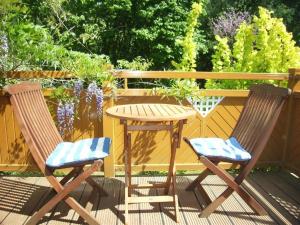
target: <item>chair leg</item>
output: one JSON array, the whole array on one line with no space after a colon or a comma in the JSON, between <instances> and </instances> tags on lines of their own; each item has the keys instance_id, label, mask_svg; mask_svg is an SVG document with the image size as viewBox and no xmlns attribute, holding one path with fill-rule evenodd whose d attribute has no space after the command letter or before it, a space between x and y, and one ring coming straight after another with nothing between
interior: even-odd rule
<instances>
[{"instance_id":1,"label":"chair leg","mask_svg":"<svg viewBox=\"0 0 300 225\"><path fill-rule=\"evenodd\" d=\"M83 167L78 168L80 167L75 167L72 171L67 174L60 182L61 185L63 185L67 183L68 181L77 176L80 171L82 168Z\"/></svg>"},{"instance_id":2,"label":"chair leg","mask_svg":"<svg viewBox=\"0 0 300 225\"><path fill-rule=\"evenodd\" d=\"M199 184L208 176L210 172L208 168L206 168L194 181L187 186L186 191L190 191L194 190L197 186Z\"/></svg>"},{"instance_id":3,"label":"chair leg","mask_svg":"<svg viewBox=\"0 0 300 225\"><path fill-rule=\"evenodd\" d=\"M82 168L75 167L77 168L75 168L71 171L59 182L61 185L65 185L69 180L74 179L77 175L78 177L78 171L79 173ZM54 188L50 188L52 189L50 190L48 195L45 200L45 202L48 202L52 197L53 199L53 196L57 194L57 193Z\"/></svg>"},{"instance_id":4,"label":"chair leg","mask_svg":"<svg viewBox=\"0 0 300 225\"><path fill-rule=\"evenodd\" d=\"M207 217L217 209L228 197L232 194L234 190L229 187L222 193L222 194L213 201L207 206L203 210L200 215L200 217Z\"/></svg>"},{"instance_id":5,"label":"chair leg","mask_svg":"<svg viewBox=\"0 0 300 225\"><path fill-rule=\"evenodd\" d=\"M202 215L207 216L212 212L229 197L232 192L235 191L239 194L244 201L253 209L253 211L260 215L266 215L267 213L263 207L251 196L240 186L244 178L244 176L242 177L238 176L238 184L236 181L231 175L221 168L217 166L207 158L205 157L201 157L200 159L206 167L224 181L228 186L228 188L215 200L206 208L208 209L204 209Z\"/></svg>"},{"instance_id":6,"label":"chair leg","mask_svg":"<svg viewBox=\"0 0 300 225\"><path fill-rule=\"evenodd\" d=\"M261 216L267 215L268 214L266 210L248 193L243 187L239 186L239 189L236 191L240 196L250 207L254 212Z\"/></svg>"},{"instance_id":7,"label":"chair leg","mask_svg":"<svg viewBox=\"0 0 300 225\"><path fill-rule=\"evenodd\" d=\"M68 183L65 187L61 185L59 181L52 175L51 176L47 176L47 178L52 186L53 186L57 193L54 197L37 212L31 217L27 223L29 225L33 225L35 224L48 212L57 204L66 197L65 202L72 208L89 223L92 224L100 224L77 202L74 198L70 197L67 197L68 194L81 184L81 182L87 178L100 166L100 161L96 161L90 168L86 170L78 176L72 181Z\"/></svg>"},{"instance_id":8,"label":"chair leg","mask_svg":"<svg viewBox=\"0 0 300 225\"><path fill-rule=\"evenodd\" d=\"M100 225L100 222L95 219L92 215L73 198L71 197L67 197L69 198L65 199L65 202L76 212L90 225Z\"/></svg>"}]
</instances>

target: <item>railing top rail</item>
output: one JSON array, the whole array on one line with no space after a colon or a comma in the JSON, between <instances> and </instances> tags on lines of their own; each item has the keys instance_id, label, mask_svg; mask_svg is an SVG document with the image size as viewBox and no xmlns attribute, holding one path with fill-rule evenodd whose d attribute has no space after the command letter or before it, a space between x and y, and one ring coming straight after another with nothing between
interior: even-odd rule
<instances>
[{"instance_id":1,"label":"railing top rail","mask_svg":"<svg viewBox=\"0 0 300 225\"><path fill-rule=\"evenodd\" d=\"M59 79L68 78L72 78L75 76L71 73L66 71L9 71L11 72L6 72L6 74L5 75L10 78L55 78Z\"/></svg>"},{"instance_id":2,"label":"railing top rail","mask_svg":"<svg viewBox=\"0 0 300 225\"><path fill-rule=\"evenodd\" d=\"M236 72L207 72L203 71L195 72L190 72L168 71L141 71L119 70L111 71L119 78L150 78L157 79L164 78L162 79L175 78L183 78L206 79L226 79L255 80L288 80L291 74L296 75L300 75L300 70L296 69L290 69L290 73L258 73ZM75 76L71 73L66 71L15 71L11 72L7 72L6 75L11 78L51 78L64 79L72 78Z\"/></svg>"},{"instance_id":3,"label":"railing top rail","mask_svg":"<svg viewBox=\"0 0 300 225\"><path fill-rule=\"evenodd\" d=\"M119 78L183 78L206 79L227 79L256 80L288 80L289 77L289 73L257 73L235 72L190 72L168 71L129 71L115 71L116 76Z\"/></svg>"}]
</instances>

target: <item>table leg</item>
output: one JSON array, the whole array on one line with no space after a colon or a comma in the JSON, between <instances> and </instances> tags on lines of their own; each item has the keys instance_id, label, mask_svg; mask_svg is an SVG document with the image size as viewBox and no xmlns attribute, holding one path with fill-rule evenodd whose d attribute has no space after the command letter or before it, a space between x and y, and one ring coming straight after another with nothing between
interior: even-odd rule
<instances>
[{"instance_id":1,"label":"table leg","mask_svg":"<svg viewBox=\"0 0 300 225\"><path fill-rule=\"evenodd\" d=\"M131 184L131 135L132 134L128 133L127 126L127 121L124 121L124 144L125 162L125 216L124 214L125 220L125 225L128 225L129 223L129 215L128 211L129 203L129 198L131 194L131 188L130 190Z\"/></svg>"},{"instance_id":2,"label":"table leg","mask_svg":"<svg viewBox=\"0 0 300 225\"><path fill-rule=\"evenodd\" d=\"M128 211L128 207L129 203L128 198L129 198L128 193L128 186L125 186L125 216L124 214L125 220L125 225L129 225L129 220L128 216L129 218Z\"/></svg>"},{"instance_id":3,"label":"table leg","mask_svg":"<svg viewBox=\"0 0 300 225\"><path fill-rule=\"evenodd\" d=\"M172 193L174 206L175 212L175 219L177 223L179 222L178 215L179 215L178 198L176 190L176 167L175 163L176 149L180 147L180 140L184 121L179 121L178 126L178 131L174 133L173 128L170 130L171 140L171 155L169 168L168 173L165 190L164 192L167 196L170 190L171 185L172 187ZM171 125L173 125L172 122Z\"/></svg>"},{"instance_id":4,"label":"table leg","mask_svg":"<svg viewBox=\"0 0 300 225\"><path fill-rule=\"evenodd\" d=\"M178 219L179 213L178 198L178 196L176 190L176 170L174 165L174 167L172 179L172 189L173 199L175 214L175 220L178 224L179 222L179 217Z\"/></svg>"},{"instance_id":5,"label":"table leg","mask_svg":"<svg viewBox=\"0 0 300 225\"><path fill-rule=\"evenodd\" d=\"M171 149L171 154L169 166L167 178L166 185L164 193L165 194L167 195L169 192L173 175L174 174L173 171L175 167L175 159L176 153L177 139L177 135L178 134L174 133L172 138Z\"/></svg>"},{"instance_id":6,"label":"table leg","mask_svg":"<svg viewBox=\"0 0 300 225\"><path fill-rule=\"evenodd\" d=\"M131 134L127 131L137 131L141 130L143 131L148 130L144 128L149 128L152 130L162 130L161 126L157 128L153 126L144 127L132 126L127 126L127 121L123 121L124 127L124 143L125 165L125 224L128 225L129 223L129 211L128 207L129 203L155 202L173 202L175 211L175 219L177 223L178 221L179 210L178 203L178 197L176 191L176 170L175 163L176 149L180 147L180 139L183 125L184 121L179 121L178 126L178 130L174 133L174 125L172 121L167 127L163 127L164 130L169 130L170 134L171 150L171 154L169 168L166 182L164 184L160 184L154 185L155 184L147 185L132 185L131 180ZM131 192L133 188L156 188L161 187L165 188L164 191L164 196L131 197ZM170 196L169 193L172 186L172 191Z\"/></svg>"},{"instance_id":7,"label":"table leg","mask_svg":"<svg viewBox=\"0 0 300 225\"><path fill-rule=\"evenodd\" d=\"M128 188L129 186L128 193L129 198L131 195L132 178L131 167L132 166L131 163L132 154L131 153L131 135L132 134L128 133L127 138L127 161L128 167L127 165L128 169Z\"/></svg>"}]
</instances>

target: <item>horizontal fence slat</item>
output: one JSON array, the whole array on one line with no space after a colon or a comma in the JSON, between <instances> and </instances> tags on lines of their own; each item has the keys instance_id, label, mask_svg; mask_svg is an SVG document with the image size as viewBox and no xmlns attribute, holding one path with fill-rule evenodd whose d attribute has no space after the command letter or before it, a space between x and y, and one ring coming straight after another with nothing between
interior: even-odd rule
<instances>
[{"instance_id":1,"label":"horizontal fence slat","mask_svg":"<svg viewBox=\"0 0 300 225\"><path fill-rule=\"evenodd\" d=\"M5 75L10 78L71 78L75 76L71 73L66 71L9 71L11 72L6 72Z\"/></svg>"},{"instance_id":2,"label":"horizontal fence slat","mask_svg":"<svg viewBox=\"0 0 300 225\"><path fill-rule=\"evenodd\" d=\"M247 90L216 90L205 89L201 90L200 89L199 96L215 96L234 97L244 97L248 96L249 91ZM150 89L118 89L117 92L117 97L121 97L148 96L160 96L161 94L156 93L154 90ZM47 88L49 89L43 89L43 93L46 97L51 95L53 89ZM5 91L0 89L0 96L2 96L6 95Z\"/></svg>"},{"instance_id":3,"label":"horizontal fence slat","mask_svg":"<svg viewBox=\"0 0 300 225\"><path fill-rule=\"evenodd\" d=\"M215 96L234 97L244 97L248 96L249 92L248 90L216 90L204 89L199 91L199 96ZM146 96L158 96L161 94L157 94L154 90L150 89L118 89L117 94L117 96L123 97Z\"/></svg>"},{"instance_id":4,"label":"horizontal fence slat","mask_svg":"<svg viewBox=\"0 0 300 225\"><path fill-rule=\"evenodd\" d=\"M147 78L160 79L183 78L206 79L225 79L252 80L289 80L289 73L258 73L236 72L207 72L203 71L193 72L168 71L123 71L119 71L110 71L118 78ZM10 72L6 72L5 76L12 78L71 78L76 77L71 72L63 71L14 71Z\"/></svg>"},{"instance_id":5,"label":"horizontal fence slat","mask_svg":"<svg viewBox=\"0 0 300 225\"><path fill-rule=\"evenodd\" d=\"M233 80L231 79L246 80L289 80L289 73L253 73L231 72L189 72L167 71L116 71L115 73L118 78L157 78L161 79L166 78L164 79L177 78L183 78L206 79L228 79Z\"/></svg>"}]
</instances>

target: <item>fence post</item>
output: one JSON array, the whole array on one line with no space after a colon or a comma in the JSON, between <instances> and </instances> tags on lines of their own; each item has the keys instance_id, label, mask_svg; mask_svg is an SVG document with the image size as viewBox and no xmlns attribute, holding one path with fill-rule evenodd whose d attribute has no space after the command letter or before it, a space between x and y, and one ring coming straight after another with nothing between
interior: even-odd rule
<instances>
[{"instance_id":1,"label":"fence post","mask_svg":"<svg viewBox=\"0 0 300 225\"><path fill-rule=\"evenodd\" d=\"M285 135L285 142L283 151L282 156L282 160L281 164L284 168L286 165L286 161L287 153L290 147L291 139L291 131L293 118L294 102L294 92L300 90L300 86L299 77L296 76L299 75L300 75L300 69L292 68L290 68L289 71L288 88L292 90L292 93L288 101L287 120Z\"/></svg>"},{"instance_id":2,"label":"fence post","mask_svg":"<svg viewBox=\"0 0 300 225\"><path fill-rule=\"evenodd\" d=\"M104 137L108 137L112 139L112 144L110 149L109 156L104 159L104 176L107 177L114 177L115 175L115 169L114 152L115 148L114 137L114 119L106 115L106 110L114 105L114 99L110 95L106 95L106 99L105 103L103 107L103 135Z\"/></svg>"}]
</instances>

